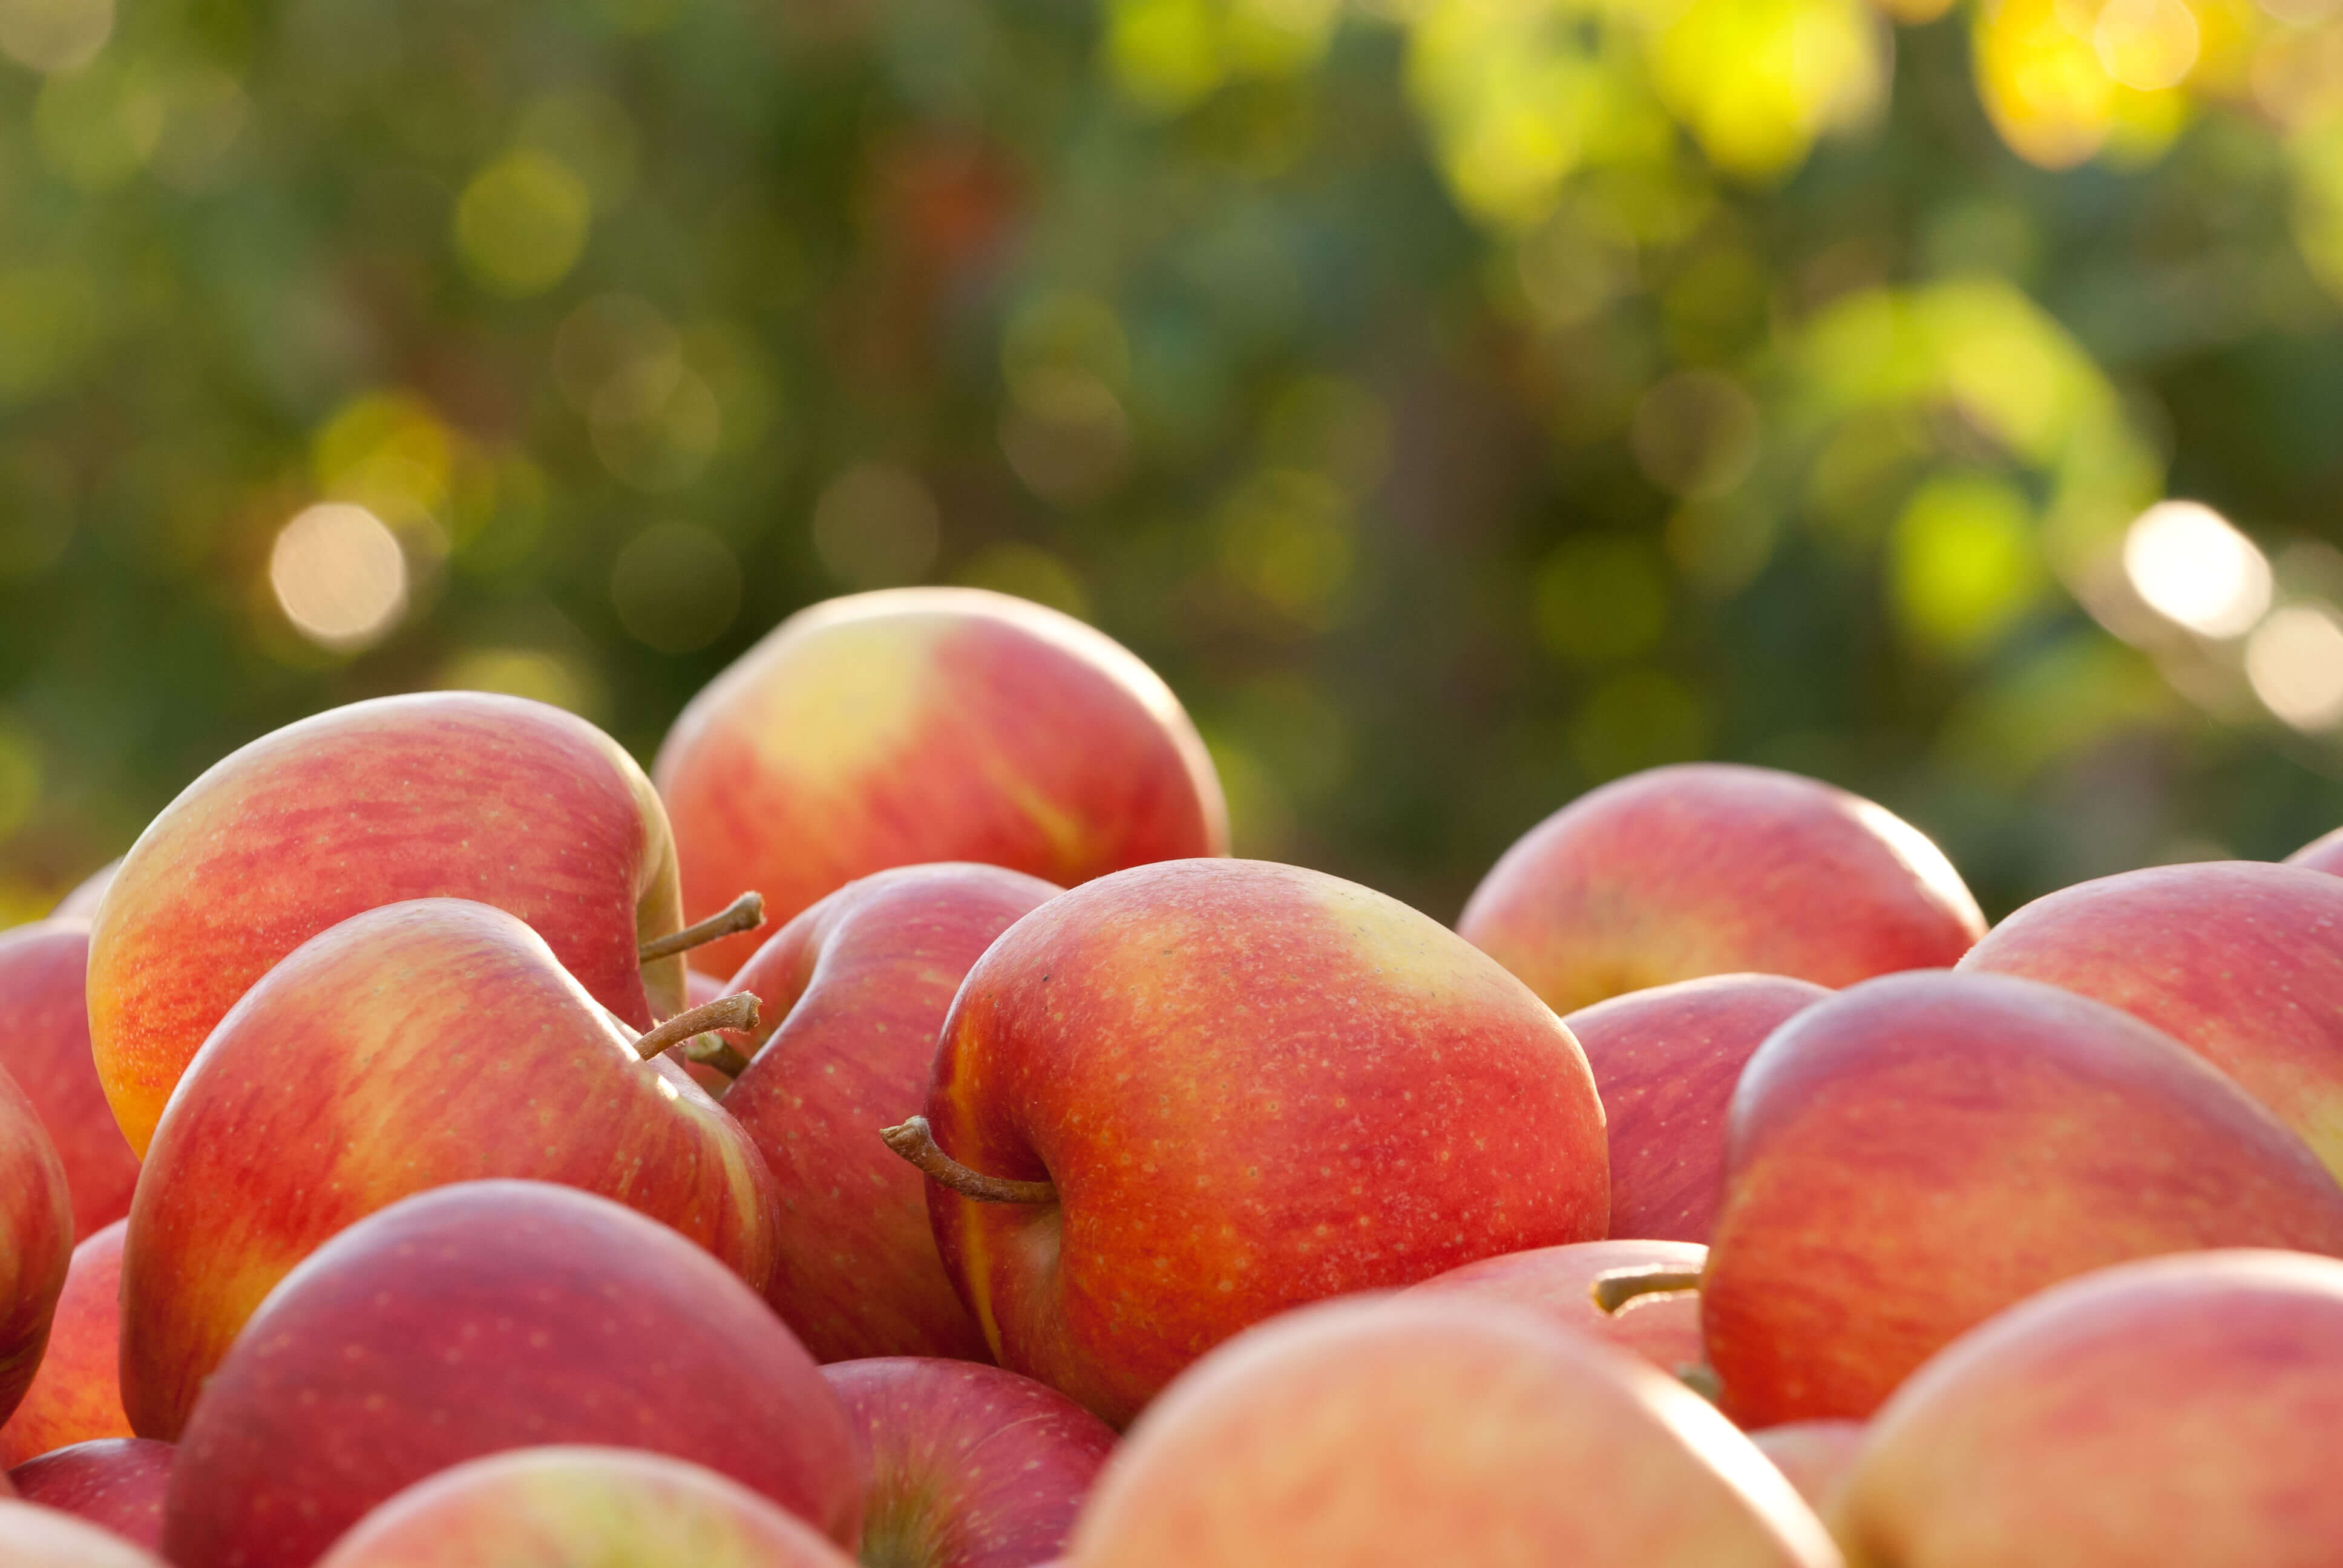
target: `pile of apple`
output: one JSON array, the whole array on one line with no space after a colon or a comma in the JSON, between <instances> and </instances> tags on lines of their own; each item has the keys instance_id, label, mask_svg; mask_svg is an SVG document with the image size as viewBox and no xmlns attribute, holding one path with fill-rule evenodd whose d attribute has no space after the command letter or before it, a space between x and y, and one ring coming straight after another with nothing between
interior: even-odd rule
<instances>
[{"instance_id":1,"label":"pile of apple","mask_svg":"<svg viewBox=\"0 0 2343 1568\"><path fill-rule=\"evenodd\" d=\"M1946 858L1882 808L1807 779L1735 766L1664 768L1594 790L1536 827L1490 871L1453 932L1388 897L1309 869L1232 859L1211 762L1170 690L1127 651L1065 617L987 593L908 589L818 605L779 627L686 709L649 777L584 720L517 699L442 692L357 703L266 736L215 765L54 919L0 936L0 1484L4 1568L1415 1568L1419 1565L2334 1565L2343 1548L2343 832L2280 864L2223 862L2137 870L2046 896L1990 930Z\"/></svg>"}]
</instances>

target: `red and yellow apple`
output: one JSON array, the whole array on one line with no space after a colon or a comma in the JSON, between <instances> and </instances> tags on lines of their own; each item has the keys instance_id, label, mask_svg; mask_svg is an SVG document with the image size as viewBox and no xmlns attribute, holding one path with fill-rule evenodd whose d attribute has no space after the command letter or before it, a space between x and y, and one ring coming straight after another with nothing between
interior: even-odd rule
<instances>
[{"instance_id":1,"label":"red and yellow apple","mask_svg":"<svg viewBox=\"0 0 2343 1568\"><path fill-rule=\"evenodd\" d=\"M1226 852L1225 807L1208 754L1170 689L1130 651L1078 620L1030 602L979 589L930 588L888 590L830 600L791 616L721 674L685 709L662 745L653 771L674 823L686 910L696 920L721 907L745 886L762 891L770 919L781 922L847 882L892 866L959 859L998 864L1065 886L1145 861ZM731 937L699 950L692 963L716 973L735 972L769 931Z\"/></svg>"},{"instance_id":2,"label":"red and yellow apple","mask_svg":"<svg viewBox=\"0 0 2343 1568\"><path fill-rule=\"evenodd\" d=\"M678 1232L600 1196L543 1182L493 1181L447 1186L395 1203L334 1237L271 1293L203 1390L180 1444L166 1510L165 1554L178 1568L307 1568L348 1526L413 1482L501 1448L573 1442L639 1447L708 1465L787 1508L844 1547L859 1538L864 1465L838 1402L803 1348L739 1277Z\"/></svg>"},{"instance_id":3,"label":"red and yellow apple","mask_svg":"<svg viewBox=\"0 0 2343 1568\"><path fill-rule=\"evenodd\" d=\"M1835 988L1887 971L1952 964L1986 930L1979 909L1948 860L1926 836L1874 802L1801 776L1737 765L1700 763L1657 768L1600 787L1545 819L1505 852L1471 897L1456 928L1564 1013L1630 990L1711 975L1750 971L1789 976Z\"/></svg>"},{"instance_id":4,"label":"red and yellow apple","mask_svg":"<svg viewBox=\"0 0 2343 1568\"><path fill-rule=\"evenodd\" d=\"M1611 1204L1613 1235L1706 1243L1721 1193L1725 1124L1734 1091L1748 1059L1778 1024L1831 993L1820 986L1782 976L1745 974L1707 977L1632 991L1581 1009L1564 1019L1585 1053L1604 1106L1612 1176Z\"/></svg>"},{"instance_id":5,"label":"red and yellow apple","mask_svg":"<svg viewBox=\"0 0 2343 1568\"><path fill-rule=\"evenodd\" d=\"M131 1437L91 1439L58 1448L17 1465L9 1474L21 1498L78 1516L150 1550L160 1548L162 1512L176 1450L171 1443Z\"/></svg>"},{"instance_id":6,"label":"red and yellow apple","mask_svg":"<svg viewBox=\"0 0 2343 1568\"><path fill-rule=\"evenodd\" d=\"M2343 1191L2300 1141L2227 1078L2173 1040L2121 1011L2046 985L2001 975L1929 972L1865 981L1798 1014L1774 1033L1748 1064L1732 1110L1725 1201L1715 1226L1702 1286L1704 1334L1726 1413L1750 1428L1813 1418L1867 1418L1929 1355L2000 1310L2065 1278L2127 1259L2204 1248L2262 1245L2343 1253Z\"/></svg>"},{"instance_id":7,"label":"red and yellow apple","mask_svg":"<svg viewBox=\"0 0 2343 1568\"><path fill-rule=\"evenodd\" d=\"M5 1070L0 1068L0 1422L8 1420L33 1381L49 1336L55 1308L65 1279L73 1248L73 1217L65 1173L34 1107Z\"/></svg>"},{"instance_id":8,"label":"red and yellow apple","mask_svg":"<svg viewBox=\"0 0 2343 1568\"><path fill-rule=\"evenodd\" d=\"M683 963L678 957L640 964L638 945L679 927L674 854L664 811L642 772L614 741L587 722L547 705L479 692L437 692L357 702L288 726L244 747L199 777L150 824L126 858L94 920L87 981L88 1020L96 1067L124 1134L142 1155L181 1072L240 995L307 939L367 909L419 898L458 897L496 905L528 923L590 995L639 1030L683 1009Z\"/></svg>"},{"instance_id":9,"label":"red and yellow apple","mask_svg":"<svg viewBox=\"0 0 2343 1568\"><path fill-rule=\"evenodd\" d=\"M1384 1568L1471 1563L1476 1568L1549 1568L1561 1563L1634 1563L1639 1568L1836 1568L1839 1559L1817 1520L1761 1454L1700 1398L1636 1358L1511 1308L1452 1298L1322 1303L1262 1325L1216 1351L1177 1381L1136 1424L1100 1480L1077 1525L1070 1568L1293 1568L1301 1563Z\"/></svg>"},{"instance_id":10,"label":"red and yellow apple","mask_svg":"<svg viewBox=\"0 0 2343 1568\"><path fill-rule=\"evenodd\" d=\"M76 1242L126 1214L140 1167L113 1114L94 1064L85 998L90 930L85 919L50 919L0 933L0 1068L11 1073L37 1111L64 1167L72 1198Z\"/></svg>"},{"instance_id":11,"label":"red and yellow apple","mask_svg":"<svg viewBox=\"0 0 2343 1568\"><path fill-rule=\"evenodd\" d=\"M1322 1297L1408 1284L1482 1257L1604 1236L1609 1181L1600 1105L1584 1058L1561 1020L1494 962L1423 915L1370 890L1312 870L1256 861L1191 859L1101 877L1045 903L1002 933L969 970L943 1030L926 1114L943 1156L982 1176L1024 1182L1028 1202L980 1201L935 1185L930 1210L944 1261L1002 1365L1052 1384L1118 1426L1192 1360L1252 1323Z\"/></svg>"},{"instance_id":12,"label":"red and yellow apple","mask_svg":"<svg viewBox=\"0 0 2343 1568\"><path fill-rule=\"evenodd\" d=\"M83 1241L73 1251L65 1281L55 1308L46 1351L32 1382L13 1415L0 1428L0 1470L67 1445L133 1435L121 1399L118 1370L120 1337L119 1292L126 1221L117 1221Z\"/></svg>"},{"instance_id":13,"label":"red and yellow apple","mask_svg":"<svg viewBox=\"0 0 2343 1568\"><path fill-rule=\"evenodd\" d=\"M157 1128L133 1208L123 1263L122 1399L136 1432L176 1440L205 1380L269 1290L331 1235L400 1198L437 1185L487 1177L529 1177L603 1193L678 1230L760 1290L772 1277L778 1198L769 1170L739 1124L666 1058L639 1060L635 1043L527 925L499 909L459 900L423 900L365 910L306 942L253 985L190 1064Z\"/></svg>"},{"instance_id":14,"label":"red and yellow apple","mask_svg":"<svg viewBox=\"0 0 2343 1568\"><path fill-rule=\"evenodd\" d=\"M1962 971L2014 975L2049 983L2121 1009L2195 1050L2260 1101L2343 1178L2343 877L2258 861L2217 861L2150 868L2084 882L2038 899L2010 915L1961 960Z\"/></svg>"},{"instance_id":15,"label":"red and yellow apple","mask_svg":"<svg viewBox=\"0 0 2343 1568\"><path fill-rule=\"evenodd\" d=\"M781 1193L777 1261L768 1296L820 1362L877 1356L938 1356L989 1360L985 1339L956 1293L937 1253L922 1177L889 1151L873 1131L896 1121L926 1093L940 1027L965 972L1001 931L1061 890L1050 883L997 866L951 863L887 869L848 885L803 911L754 954L731 983L763 1004L753 1058L722 1101L763 1152Z\"/></svg>"}]
</instances>

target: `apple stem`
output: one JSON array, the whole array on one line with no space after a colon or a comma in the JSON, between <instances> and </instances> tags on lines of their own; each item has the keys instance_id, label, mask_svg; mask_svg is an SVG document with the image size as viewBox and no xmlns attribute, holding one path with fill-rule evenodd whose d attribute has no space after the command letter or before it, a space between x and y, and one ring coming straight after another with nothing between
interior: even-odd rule
<instances>
[{"instance_id":1,"label":"apple stem","mask_svg":"<svg viewBox=\"0 0 2343 1568\"><path fill-rule=\"evenodd\" d=\"M742 1055L728 1042L713 1035L703 1035L679 1049L678 1054L693 1062L710 1067L729 1079L738 1079L749 1064L749 1059Z\"/></svg>"},{"instance_id":2,"label":"apple stem","mask_svg":"<svg viewBox=\"0 0 2343 1568\"><path fill-rule=\"evenodd\" d=\"M1055 1202L1059 1197L1053 1183L1047 1181L1017 1181L984 1175L960 1164L940 1148L934 1140L928 1120L915 1114L898 1126L883 1129L880 1134L892 1151L933 1181L960 1194L979 1201L1030 1204Z\"/></svg>"},{"instance_id":3,"label":"apple stem","mask_svg":"<svg viewBox=\"0 0 2343 1568\"><path fill-rule=\"evenodd\" d=\"M647 1060L686 1040L711 1030L753 1030L759 1020L759 999L751 993L740 992L690 1009L662 1022L635 1041L639 1056Z\"/></svg>"},{"instance_id":4,"label":"apple stem","mask_svg":"<svg viewBox=\"0 0 2343 1568\"><path fill-rule=\"evenodd\" d=\"M639 963L645 964L681 953L727 936L756 929L763 923L763 901L760 892L746 891L724 910L695 924L641 944L639 949Z\"/></svg>"},{"instance_id":5,"label":"apple stem","mask_svg":"<svg viewBox=\"0 0 2343 1568\"><path fill-rule=\"evenodd\" d=\"M1646 1294L1699 1290L1701 1272L1672 1268L1662 1264L1614 1270L1597 1277L1591 1287L1594 1302L1606 1316L1617 1313L1628 1302Z\"/></svg>"}]
</instances>

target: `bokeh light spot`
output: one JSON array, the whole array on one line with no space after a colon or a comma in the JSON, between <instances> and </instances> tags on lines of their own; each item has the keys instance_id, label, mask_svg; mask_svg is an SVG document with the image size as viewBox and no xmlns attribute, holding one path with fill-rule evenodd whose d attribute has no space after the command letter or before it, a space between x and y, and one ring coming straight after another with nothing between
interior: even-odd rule
<instances>
[{"instance_id":1,"label":"bokeh light spot","mask_svg":"<svg viewBox=\"0 0 2343 1568\"><path fill-rule=\"evenodd\" d=\"M2033 515L2024 497L2006 482L1984 475L1942 475L1920 487L1896 522L1890 580L1892 601L1902 627L1920 646L1937 652L1967 656L1986 649L2031 606L2047 578L2036 545Z\"/></svg>"},{"instance_id":2,"label":"bokeh light spot","mask_svg":"<svg viewBox=\"0 0 2343 1568\"><path fill-rule=\"evenodd\" d=\"M2298 605L2280 608L2255 629L2246 647L2246 670L2255 693L2277 718L2296 729L2312 732L2343 728L2343 623L2333 609L2324 606Z\"/></svg>"},{"instance_id":3,"label":"bokeh light spot","mask_svg":"<svg viewBox=\"0 0 2343 1568\"><path fill-rule=\"evenodd\" d=\"M867 463L849 468L826 487L814 507L811 528L815 550L828 570L841 582L858 588L881 588L920 580L934 564L940 541L940 518L937 505L926 487L911 473L891 465Z\"/></svg>"},{"instance_id":4,"label":"bokeh light spot","mask_svg":"<svg viewBox=\"0 0 2343 1568\"><path fill-rule=\"evenodd\" d=\"M2093 43L2104 69L2114 80L2144 92L2176 86L2188 76L2199 55L2200 30L2195 13L2181 0L2106 0L2092 33Z\"/></svg>"},{"instance_id":5,"label":"bokeh light spot","mask_svg":"<svg viewBox=\"0 0 2343 1568\"><path fill-rule=\"evenodd\" d=\"M116 19L113 0L0 0L0 53L25 66L45 73L68 72L89 63L110 38Z\"/></svg>"},{"instance_id":6,"label":"bokeh light spot","mask_svg":"<svg viewBox=\"0 0 2343 1568\"><path fill-rule=\"evenodd\" d=\"M663 522L645 528L623 548L613 564L611 598L622 625L632 638L659 652L685 653L714 642L735 620L741 606L742 577L739 560L727 542L704 528L679 522Z\"/></svg>"},{"instance_id":7,"label":"bokeh light spot","mask_svg":"<svg viewBox=\"0 0 2343 1568\"><path fill-rule=\"evenodd\" d=\"M563 163L540 148L522 147L502 156L481 170L465 188L455 207L455 236L459 256L477 281L494 292L516 297L541 292L565 277L582 252L590 223L591 199L586 184Z\"/></svg>"},{"instance_id":8,"label":"bokeh light spot","mask_svg":"<svg viewBox=\"0 0 2343 1568\"><path fill-rule=\"evenodd\" d=\"M1746 477L1758 457L1761 432L1759 413L1754 401L1735 381L1714 370L1681 371L1660 381L1643 397L1634 416L1630 437L1634 452L1647 477L1664 491L1688 498L1713 498L1729 492Z\"/></svg>"},{"instance_id":9,"label":"bokeh light spot","mask_svg":"<svg viewBox=\"0 0 2343 1568\"><path fill-rule=\"evenodd\" d=\"M280 608L297 631L311 643L337 652L356 651L379 639L396 626L407 604L408 573L405 554L393 532L367 508L349 503L326 503L303 510L280 529L270 552L269 582Z\"/></svg>"},{"instance_id":10,"label":"bokeh light spot","mask_svg":"<svg viewBox=\"0 0 2343 1568\"><path fill-rule=\"evenodd\" d=\"M2247 632L2268 610L2273 584L2269 564L2258 548L2211 508L2192 501L2162 501L2146 510L2128 528L2121 552L2125 572L2134 590L2151 609L2183 627L2209 638L2234 638Z\"/></svg>"}]
</instances>

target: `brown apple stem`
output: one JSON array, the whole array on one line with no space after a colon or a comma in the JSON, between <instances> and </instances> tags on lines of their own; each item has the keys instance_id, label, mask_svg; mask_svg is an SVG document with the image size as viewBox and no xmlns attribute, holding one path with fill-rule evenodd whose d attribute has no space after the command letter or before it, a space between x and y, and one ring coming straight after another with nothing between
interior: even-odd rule
<instances>
[{"instance_id":1,"label":"brown apple stem","mask_svg":"<svg viewBox=\"0 0 2343 1568\"><path fill-rule=\"evenodd\" d=\"M933 1139L930 1123L923 1116L913 1115L900 1125L883 1129L880 1134L892 1151L933 1181L960 1194L980 1201L1029 1204L1056 1202L1059 1193L1049 1181L1017 1181L984 1175L960 1164L940 1148Z\"/></svg>"},{"instance_id":2,"label":"brown apple stem","mask_svg":"<svg viewBox=\"0 0 2343 1568\"><path fill-rule=\"evenodd\" d=\"M1591 1289L1594 1304L1607 1315L1617 1313L1629 1301L1646 1294L1698 1290L1702 1277L1698 1271L1684 1271L1660 1265L1614 1270L1597 1277Z\"/></svg>"},{"instance_id":3,"label":"brown apple stem","mask_svg":"<svg viewBox=\"0 0 2343 1568\"><path fill-rule=\"evenodd\" d=\"M719 913L686 928L641 944L639 949L639 963L645 964L681 953L727 936L756 929L763 923L763 900L760 893L749 890Z\"/></svg>"},{"instance_id":4,"label":"brown apple stem","mask_svg":"<svg viewBox=\"0 0 2343 1568\"><path fill-rule=\"evenodd\" d=\"M681 1047L678 1053L692 1062L710 1067L730 1079L738 1079L749 1064L749 1059L742 1055L728 1042L713 1035L703 1035Z\"/></svg>"},{"instance_id":5,"label":"brown apple stem","mask_svg":"<svg viewBox=\"0 0 2343 1568\"><path fill-rule=\"evenodd\" d=\"M713 1030L753 1030L759 1020L759 999L751 993L740 992L693 1008L665 1020L638 1040L635 1046L640 1057L647 1060L699 1034Z\"/></svg>"}]
</instances>

